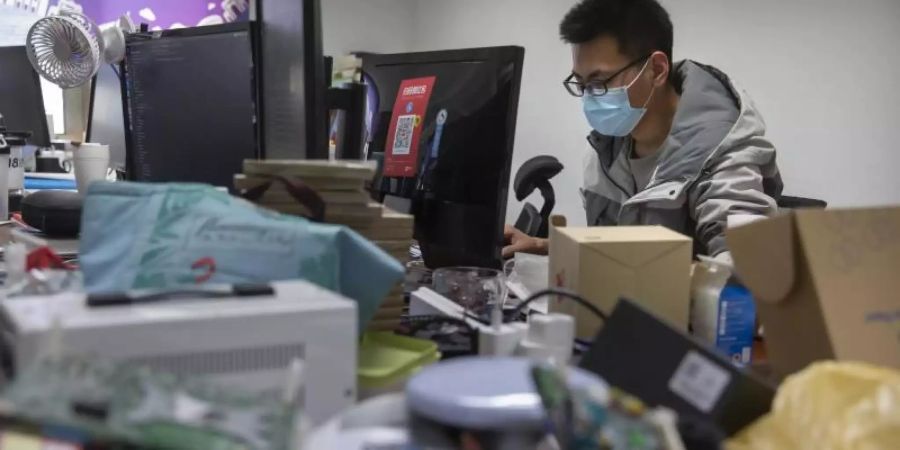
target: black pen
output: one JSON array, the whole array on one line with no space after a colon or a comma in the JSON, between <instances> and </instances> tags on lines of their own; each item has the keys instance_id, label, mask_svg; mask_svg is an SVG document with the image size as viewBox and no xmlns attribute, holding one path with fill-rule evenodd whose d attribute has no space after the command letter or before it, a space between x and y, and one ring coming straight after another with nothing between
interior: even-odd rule
<instances>
[{"instance_id":1,"label":"black pen","mask_svg":"<svg viewBox=\"0 0 900 450\"><path fill-rule=\"evenodd\" d=\"M103 307L129 305L160 302L188 298L195 298L214 299L232 297L248 297L275 296L275 291L269 284L235 284L220 286L208 286L196 288L189 287L143 293L137 292L124 292L94 293L87 296L86 302L88 307Z\"/></svg>"}]
</instances>

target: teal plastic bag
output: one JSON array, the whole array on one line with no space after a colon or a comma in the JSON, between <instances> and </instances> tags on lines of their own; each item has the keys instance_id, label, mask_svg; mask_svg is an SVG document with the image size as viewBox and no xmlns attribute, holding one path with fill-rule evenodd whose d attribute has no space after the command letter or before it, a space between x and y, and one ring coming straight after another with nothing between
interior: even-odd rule
<instances>
[{"instance_id":1,"label":"teal plastic bag","mask_svg":"<svg viewBox=\"0 0 900 450\"><path fill-rule=\"evenodd\" d=\"M92 183L83 207L79 259L87 292L114 292L135 289L160 289L205 284L257 283L302 278L357 301L361 330L371 320L384 297L403 278L404 268L396 259L350 229L340 226L313 223L302 218L284 215L269 211L206 185L119 183Z\"/></svg>"}]
</instances>

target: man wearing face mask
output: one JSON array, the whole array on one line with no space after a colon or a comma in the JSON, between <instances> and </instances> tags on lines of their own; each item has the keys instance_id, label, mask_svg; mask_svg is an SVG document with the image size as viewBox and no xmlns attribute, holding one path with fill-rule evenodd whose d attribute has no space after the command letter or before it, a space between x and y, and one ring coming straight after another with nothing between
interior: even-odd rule
<instances>
[{"instance_id":1,"label":"man wearing face mask","mask_svg":"<svg viewBox=\"0 0 900 450\"><path fill-rule=\"evenodd\" d=\"M593 130L587 138L592 148L586 160L582 196L589 225L662 225L694 238L695 253L730 260L723 235L729 215L767 216L773 213L782 188L773 145L764 137L765 125L752 100L725 74L711 66L688 60L672 63L673 29L669 16L656 0L582 0L567 13L560 27L563 40L572 45L573 72L563 83L569 94L582 100L584 114ZM518 252L547 253L547 241L527 236L507 226L505 256Z\"/></svg>"}]
</instances>

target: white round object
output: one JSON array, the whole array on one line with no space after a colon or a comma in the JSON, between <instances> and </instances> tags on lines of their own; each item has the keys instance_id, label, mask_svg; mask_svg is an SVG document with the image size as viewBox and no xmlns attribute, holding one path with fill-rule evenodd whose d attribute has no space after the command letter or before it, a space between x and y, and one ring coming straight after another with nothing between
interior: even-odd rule
<instances>
[{"instance_id":1,"label":"white round object","mask_svg":"<svg viewBox=\"0 0 900 450\"><path fill-rule=\"evenodd\" d=\"M49 81L63 88L77 87L89 81L96 73L100 66L101 56L104 50L97 26L84 15L70 12L39 19L30 29L26 38L26 49L30 61L39 74Z\"/></svg>"},{"instance_id":2,"label":"white round object","mask_svg":"<svg viewBox=\"0 0 900 450\"><path fill-rule=\"evenodd\" d=\"M104 46L103 58L104 62L111 64L117 63L123 60L125 56L125 34L122 29L117 26L111 26L102 30L102 35Z\"/></svg>"},{"instance_id":3,"label":"white round object","mask_svg":"<svg viewBox=\"0 0 900 450\"><path fill-rule=\"evenodd\" d=\"M427 367L409 380L406 391L407 403L411 412L441 424L472 430L499 431L537 431L542 429L546 415L531 377L532 361L526 358L491 357L466 357L451 360ZM567 372L569 386L584 389L608 390L607 384L596 375L581 369L572 367Z\"/></svg>"}]
</instances>

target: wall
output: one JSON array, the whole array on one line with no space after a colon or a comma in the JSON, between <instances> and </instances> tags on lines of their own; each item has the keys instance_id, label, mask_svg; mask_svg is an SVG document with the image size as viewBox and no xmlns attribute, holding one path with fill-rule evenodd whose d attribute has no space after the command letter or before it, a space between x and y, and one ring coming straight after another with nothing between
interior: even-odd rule
<instances>
[{"instance_id":1,"label":"wall","mask_svg":"<svg viewBox=\"0 0 900 450\"><path fill-rule=\"evenodd\" d=\"M325 55L338 56L357 51L367 51L381 53L408 52L412 50L411 42L414 35L413 25L417 0L322 0L323 42Z\"/></svg>"},{"instance_id":2,"label":"wall","mask_svg":"<svg viewBox=\"0 0 900 450\"><path fill-rule=\"evenodd\" d=\"M688 57L714 65L731 74L755 99L769 124L769 136L779 149L779 159L789 194L824 198L837 207L900 203L900 150L895 137L900 109L900 55L893 47L900 39L900 2L893 0L792 0L723 1L719 0L662 0L672 15L676 32L675 59ZM530 157L540 154L555 154L567 168L554 181L559 211L578 224L584 220L577 189L581 182L587 124L581 115L579 102L565 94L560 82L570 72L570 51L557 39L558 24L573 0L417 0L414 50L514 44L527 47L513 170ZM512 221L521 208L511 195L507 213Z\"/></svg>"},{"instance_id":3,"label":"wall","mask_svg":"<svg viewBox=\"0 0 900 450\"><path fill-rule=\"evenodd\" d=\"M758 0L754 1L664 0L671 13L676 29L676 57L688 57L713 64L735 77L754 98L763 113L769 128L768 134L779 150L779 163L783 171L788 192L826 199L834 206L857 206L900 203L900 149L895 135L900 115L900 56L895 47L900 38L900 2L893 0L862 0L851 2L840 0Z\"/></svg>"}]
</instances>

